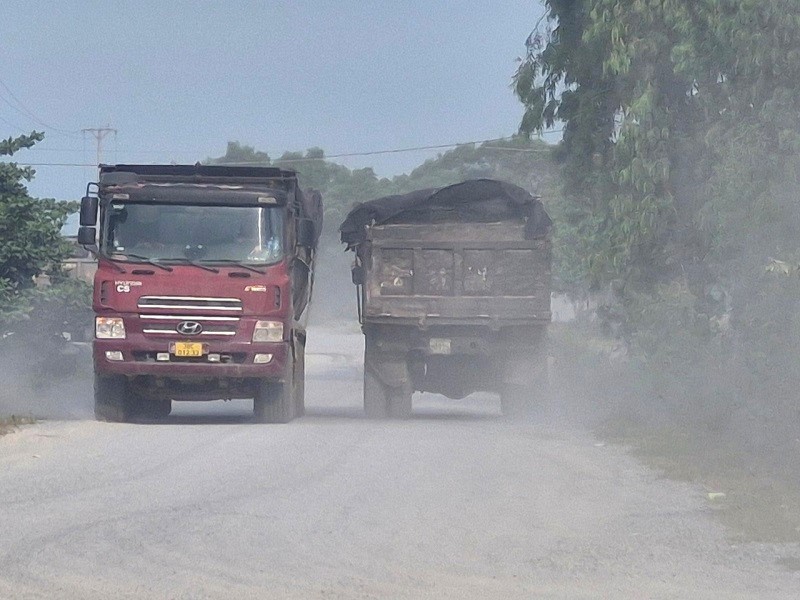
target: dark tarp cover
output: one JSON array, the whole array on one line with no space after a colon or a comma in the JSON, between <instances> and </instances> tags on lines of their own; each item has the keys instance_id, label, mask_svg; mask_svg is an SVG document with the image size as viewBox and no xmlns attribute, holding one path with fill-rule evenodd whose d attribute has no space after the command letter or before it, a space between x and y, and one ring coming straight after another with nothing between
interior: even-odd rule
<instances>
[{"instance_id":1,"label":"dark tarp cover","mask_svg":"<svg viewBox=\"0 0 800 600\"><path fill-rule=\"evenodd\" d=\"M407 194L387 196L357 205L348 215L340 227L341 239L350 250L365 240L366 226L373 224L467 222L496 222L513 219L526 221L526 238L532 239L546 235L552 223L540 200L516 185L491 179L475 179L440 188L418 190Z\"/></svg>"}]
</instances>

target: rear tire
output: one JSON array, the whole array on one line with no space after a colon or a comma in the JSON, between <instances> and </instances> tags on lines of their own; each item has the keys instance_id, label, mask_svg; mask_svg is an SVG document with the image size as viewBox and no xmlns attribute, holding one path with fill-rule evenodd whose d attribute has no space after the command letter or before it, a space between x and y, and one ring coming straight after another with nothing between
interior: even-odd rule
<instances>
[{"instance_id":1,"label":"rear tire","mask_svg":"<svg viewBox=\"0 0 800 600\"><path fill-rule=\"evenodd\" d=\"M107 422L126 422L131 420L132 413L127 380L122 376L94 374L94 412L96 420Z\"/></svg>"},{"instance_id":2,"label":"rear tire","mask_svg":"<svg viewBox=\"0 0 800 600\"><path fill-rule=\"evenodd\" d=\"M409 419L412 415L412 392L409 388L409 385L404 385L398 388L391 388L389 391L389 414L391 418L398 419Z\"/></svg>"},{"instance_id":3,"label":"rear tire","mask_svg":"<svg viewBox=\"0 0 800 600\"><path fill-rule=\"evenodd\" d=\"M408 367L405 357L394 353L381 352L377 349L378 333L367 333L365 341L364 376L364 407L367 418L377 419L392 418L398 419L410 417L412 412L412 391ZM381 374L389 379L394 385L387 385L381 378Z\"/></svg>"},{"instance_id":4,"label":"rear tire","mask_svg":"<svg viewBox=\"0 0 800 600\"><path fill-rule=\"evenodd\" d=\"M365 361L364 374L364 384L363 393L364 409L367 417L373 419L386 419L389 415L389 399L384 386L376 376L368 370Z\"/></svg>"},{"instance_id":5,"label":"rear tire","mask_svg":"<svg viewBox=\"0 0 800 600\"><path fill-rule=\"evenodd\" d=\"M287 382L264 381L260 382L254 400L254 418L256 422L274 424L290 422L294 417L296 399L293 389L291 378Z\"/></svg>"}]
</instances>

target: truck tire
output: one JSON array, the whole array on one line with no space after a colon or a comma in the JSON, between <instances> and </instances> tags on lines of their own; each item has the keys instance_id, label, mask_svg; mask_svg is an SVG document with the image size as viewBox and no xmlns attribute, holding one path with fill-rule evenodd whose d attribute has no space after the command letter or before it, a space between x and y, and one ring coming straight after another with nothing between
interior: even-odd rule
<instances>
[{"instance_id":1,"label":"truck tire","mask_svg":"<svg viewBox=\"0 0 800 600\"><path fill-rule=\"evenodd\" d=\"M295 415L295 400L294 387L290 378L287 382L264 381L260 382L254 400L254 417L256 422L274 424L291 422Z\"/></svg>"},{"instance_id":2,"label":"truck tire","mask_svg":"<svg viewBox=\"0 0 800 600\"><path fill-rule=\"evenodd\" d=\"M113 376L94 374L94 412L96 420L107 422L126 422L132 419L132 413L127 382L123 376Z\"/></svg>"},{"instance_id":3,"label":"truck tire","mask_svg":"<svg viewBox=\"0 0 800 600\"><path fill-rule=\"evenodd\" d=\"M367 417L371 419L386 419L389 415L389 399L386 388L374 374L366 366L365 360L364 377L364 384L363 393L364 409Z\"/></svg>"},{"instance_id":4,"label":"truck tire","mask_svg":"<svg viewBox=\"0 0 800 600\"><path fill-rule=\"evenodd\" d=\"M502 357L496 367L503 376L500 387L501 410L504 416L541 418L549 412L550 392L548 366L548 346L547 325L514 330L515 344L509 346L508 352ZM518 345L523 341L525 345Z\"/></svg>"},{"instance_id":5,"label":"truck tire","mask_svg":"<svg viewBox=\"0 0 800 600\"><path fill-rule=\"evenodd\" d=\"M136 412L143 417L153 419L160 419L168 417L171 413L172 403L171 399L159 398L139 398L139 403L136 408Z\"/></svg>"},{"instance_id":6,"label":"truck tire","mask_svg":"<svg viewBox=\"0 0 800 600\"><path fill-rule=\"evenodd\" d=\"M367 418L382 419L386 418L401 419L409 418L412 414L412 392L407 385L395 388L387 386L380 381L375 375L365 369L364 378L364 407Z\"/></svg>"},{"instance_id":7,"label":"truck tire","mask_svg":"<svg viewBox=\"0 0 800 600\"><path fill-rule=\"evenodd\" d=\"M305 387L305 347L304 343L298 341L296 353L294 376L294 385L295 405L294 407L295 417L302 417L305 413L305 397L304 393Z\"/></svg>"},{"instance_id":8,"label":"truck tire","mask_svg":"<svg viewBox=\"0 0 800 600\"><path fill-rule=\"evenodd\" d=\"M389 414L391 418L398 419L406 419L412 417L412 397L413 395L407 384L398 388L391 388L389 391Z\"/></svg>"},{"instance_id":9,"label":"truck tire","mask_svg":"<svg viewBox=\"0 0 800 600\"><path fill-rule=\"evenodd\" d=\"M412 408L412 395L411 382L406 355L397 351L388 352L381 350L382 331L365 331L364 380L364 407L367 417L375 419L392 418L407 418L411 416Z\"/></svg>"}]
</instances>

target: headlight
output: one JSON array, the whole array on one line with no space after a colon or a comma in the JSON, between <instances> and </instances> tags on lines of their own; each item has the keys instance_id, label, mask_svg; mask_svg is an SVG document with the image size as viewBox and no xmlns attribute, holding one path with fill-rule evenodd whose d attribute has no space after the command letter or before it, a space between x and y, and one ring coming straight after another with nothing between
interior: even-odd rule
<instances>
[{"instance_id":1,"label":"headlight","mask_svg":"<svg viewBox=\"0 0 800 600\"><path fill-rule=\"evenodd\" d=\"M259 320L256 323L252 340L254 342L279 342L283 340L283 323L278 321L263 321Z\"/></svg>"},{"instance_id":2,"label":"headlight","mask_svg":"<svg viewBox=\"0 0 800 600\"><path fill-rule=\"evenodd\" d=\"M123 319L116 317L96 317L95 330L95 335L97 339L125 339L126 335Z\"/></svg>"}]
</instances>

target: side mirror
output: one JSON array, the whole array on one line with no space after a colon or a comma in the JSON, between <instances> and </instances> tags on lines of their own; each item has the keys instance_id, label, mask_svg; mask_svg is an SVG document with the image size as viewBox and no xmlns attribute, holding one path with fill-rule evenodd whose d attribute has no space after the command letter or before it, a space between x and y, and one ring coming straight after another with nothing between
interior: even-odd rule
<instances>
[{"instance_id":1,"label":"side mirror","mask_svg":"<svg viewBox=\"0 0 800 600\"><path fill-rule=\"evenodd\" d=\"M78 232L78 244L85 246L92 246L96 244L96 228L87 226L80 226Z\"/></svg>"},{"instance_id":2,"label":"side mirror","mask_svg":"<svg viewBox=\"0 0 800 600\"><path fill-rule=\"evenodd\" d=\"M313 221L309 219L298 219L296 227L296 236L297 244L301 246L312 248L315 246L316 240L316 233Z\"/></svg>"},{"instance_id":3,"label":"side mirror","mask_svg":"<svg viewBox=\"0 0 800 600\"><path fill-rule=\"evenodd\" d=\"M80 212L80 225L83 226L93 227L97 225L98 197L84 196L81 201Z\"/></svg>"},{"instance_id":4,"label":"side mirror","mask_svg":"<svg viewBox=\"0 0 800 600\"><path fill-rule=\"evenodd\" d=\"M353 284L358 285L364 285L365 274L364 267L360 265L354 265L351 270L351 275Z\"/></svg>"}]
</instances>

